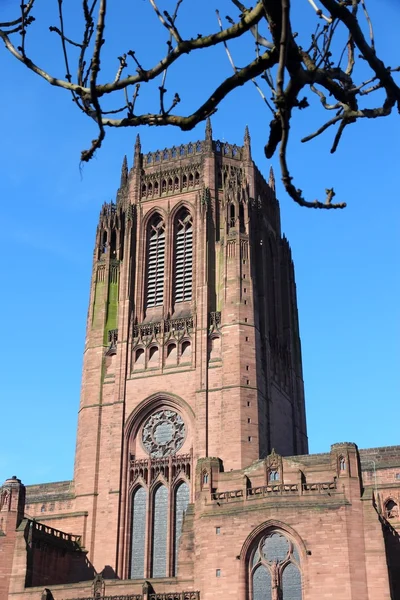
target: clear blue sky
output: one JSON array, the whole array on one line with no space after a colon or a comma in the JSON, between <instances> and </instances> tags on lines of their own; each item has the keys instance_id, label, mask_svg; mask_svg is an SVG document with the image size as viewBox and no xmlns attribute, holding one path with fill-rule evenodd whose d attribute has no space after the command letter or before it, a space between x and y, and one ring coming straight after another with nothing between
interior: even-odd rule
<instances>
[{"instance_id":1,"label":"clear blue sky","mask_svg":"<svg viewBox=\"0 0 400 600\"><path fill-rule=\"evenodd\" d=\"M0 97L1 125L1 196L2 280L0 302L2 319L1 370L1 428L0 481L16 473L26 484L72 478L82 358L94 236L101 204L115 198L123 155L127 153L131 165L136 130L110 131L97 157L80 172L78 156L96 134L95 126L75 109L67 93L54 89L19 65L1 49L2 93ZM212 120L214 137L241 144L246 123L250 129L254 159L266 177L271 163L275 168L282 211L282 227L291 243L296 269L310 448L310 453L328 451L331 443L354 440L360 447L399 444L399 199L397 170L400 152L400 117L396 114L384 120L354 125L347 131L337 155L329 155L332 133L304 146L296 140L322 122L324 115L307 111L297 114L290 157L297 183L310 200L322 195L325 188L334 185L339 199L349 202L346 210L325 212L301 209L286 197L279 180L277 161L267 162L262 152L268 130L268 115L255 89L250 84L227 99ZM170 73L167 88L179 92L183 100L181 109L194 107L216 83L220 72L232 73L223 49L183 59L182 68ZM111 57L133 47L142 49L139 57L147 68L164 49L165 41L151 43L149 32L160 32L155 18L151 30L140 25L139 18L149 13L147 2L132 3L137 15L114 16L108 30ZM395 0L373 0L368 3L375 21L377 47L393 66L400 63L397 39L400 13ZM139 129L144 152L204 137L204 124L188 134L175 129ZM63 76L64 68L56 69L61 53L55 43L45 55L46 27L56 21L45 14L47 3L37 0L46 21L32 32L32 48L38 61ZM216 26L211 3L209 12L192 17L189 7L182 11L182 20L191 36ZM142 110L156 108L156 92L141 92ZM239 65L250 55L240 43L232 49ZM216 3L222 14L235 12L222 0ZM1 2L0 13L9 14L14 2ZM298 27L309 16L306 1ZM75 1L71 0L67 21L72 20ZM114 63L104 64L103 76Z\"/></svg>"}]
</instances>

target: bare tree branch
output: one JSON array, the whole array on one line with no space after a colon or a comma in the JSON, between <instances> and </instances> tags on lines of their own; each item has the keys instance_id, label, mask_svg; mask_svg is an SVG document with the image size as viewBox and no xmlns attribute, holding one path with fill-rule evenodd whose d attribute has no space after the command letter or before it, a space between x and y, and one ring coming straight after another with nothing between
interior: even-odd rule
<instances>
[{"instance_id":1,"label":"bare tree branch","mask_svg":"<svg viewBox=\"0 0 400 600\"><path fill-rule=\"evenodd\" d=\"M318 100L318 106L325 110L335 112L321 126L300 141L307 142L335 128L331 152L337 151L345 129L360 119L374 119L389 116L395 107L400 112L400 88L395 78L400 68L387 65L379 54L376 46L372 22L364 0L301 0L315 23L308 48L304 50L297 41L297 27L291 12L291 0L258 0L253 8L249 8L240 0L230 0L239 13L237 19L226 16L229 26L224 29L222 16L217 9L218 31L189 39L177 24L178 11L183 0L176 0L172 14L161 8L162 0L148 0L161 30L166 36L167 53L148 67L143 64L134 48L126 49L115 58L118 66L111 80L100 81L100 71L103 58L106 26L109 8L106 0L82 0L82 36L77 41L66 33L63 11L63 0L52 0L58 4L58 24L49 28L60 40L65 73L64 80L50 73L30 56L27 47L27 36L33 31L35 0L21 4L18 18L0 24L0 36L8 52L29 69L52 85L70 92L77 107L97 123L98 132L89 149L82 152L82 161L88 161L101 146L108 128L135 127L140 125L175 126L183 130L190 130L217 110L224 98L234 90L251 81L272 114L269 120L269 136L264 150L268 159L278 152L283 184L290 197L301 206L328 209L345 207L345 202L334 203L335 192L331 186L325 189L325 200L307 201L299 188L294 185L287 159L291 125L299 110L312 110L306 94ZM195 109L177 114L176 109L181 102L180 91L174 91L171 101L167 102L166 80L169 69L180 63L183 56L212 47L224 49L234 73L229 77L222 73L218 84L213 91L201 99ZM140 87L158 80L159 112L138 111ZM255 57L240 66L234 60L231 46L237 38L248 39L255 47ZM365 104L365 97L377 99L374 109ZM361 71L355 68L360 59L364 65ZM270 102L263 90L263 85L272 97ZM128 67L133 64L135 72L129 74ZM75 78L71 67L75 62L76 66ZM196 1L192 0L191 10L195 10ZM358 70L364 79L356 79ZM347 65L341 66L347 54ZM264 120L260 112L260 127ZM206 5L198 3L202 11Z\"/></svg>"}]
</instances>

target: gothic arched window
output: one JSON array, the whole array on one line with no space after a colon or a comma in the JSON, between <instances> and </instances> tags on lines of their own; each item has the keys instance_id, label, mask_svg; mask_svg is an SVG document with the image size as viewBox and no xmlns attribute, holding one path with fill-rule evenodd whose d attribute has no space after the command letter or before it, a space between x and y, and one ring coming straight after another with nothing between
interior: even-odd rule
<instances>
[{"instance_id":1,"label":"gothic arched window","mask_svg":"<svg viewBox=\"0 0 400 600\"><path fill-rule=\"evenodd\" d=\"M151 577L167 577L167 536L168 514L168 490L164 485L160 485L156 490L153 497L153 515L152 538L152 556Z\"/></svg>"},{"instance_id":2,"label":"gothic arched window","mask_svg":"<svg viewBox=\"0 0 400 600\"><path fill-rule=\"evenodd\" d=\"M131 538L132 542L131 549L131 557L130 578L133 579L144 578L145 542L146 516L146 509L147 495L146 490L142 487L138 487L135 491L132 498L132 515Z\"/></svg>"},{"instance_id":3,"label":"gothic arched window","mask_svg":"<svg viewBox=\"0 0 400 600\"><path fill-rule=\"evenodd\" d=\"M181 482L177 488L175 493L174 508L174 570L173 574L177 577L179 543L183 522L183 518L188 506L190 494L188 485L184 482Z\"/></svg>"},{"instance_id":4,"label":"gothic arched window","mask_svg":"<svg viewBox=\"0 0 400 600\"><path fill-rule=\"evenodd\" d=\"M129 560L126 570L126 577L133 579L174 577L177 573L179 564L179 547L182 531L184 516L190 501L191 453L178 454L187 437L187 426L182 415L168 405L157 405L150 413L146 412L132 435L129 451L129 466L127 472L130 513L128 522L129 526L127 544ZM173 341L167 346L175 355L176 361L177 346Z\"/></svg>"},{"instance_id":5,"label":"gothic arched window","mask_svg":"<svg viewBox=\"0 0 400 600\"><path fill-rule=\"evenodd\" d=\"M164 286L165 243L165 227L162 218L157 214L149 223L147 239L147 288L146 303L147 307L159 306L163 304Z\"/></svg>"},{"instance_id":6,"label":"gothic arched window","mask_svg":"<svg viewBox=\"0 0 400 600\"><path fill-rule=\"evenodd\" d=\"M269 480L270 482L275 481L279 481L279 472L275 470L271 470L269 473Z\"/></svg>"},{"instance_id":7,"label":"gothic arched window","mask_svg":"<svg viewBox=\"0 0 400 600\"><path fill-rule=\"evenodd\" d=\"M232 203L231 202L229 209L229 225L231 228L235 227L236 222L235 209L235 205Z\"/></svg>"},{"instance_id":8,"label":"gothic arched window","mask_svg":"<svg viewBox=\"0 0 400 600\"><path fill-rule=\"evenodd\" d=\"M178 213L175 224L175 287L174 298L175 302L187 301L192 299L192 277L193 255L193 222L190 214L185 208Z\"/></svg>"},{"instance_id":9,"label":"gothic arched window","mask_svg":"<svg viewBox=\"0 0 400 600\"><path fill-rule=\"evenodd\" d=\"M278 590L278 597L284 600L302 600L302 586L299 554L297 548L292 541L280 532L274 531L262 537L250 556L249 568L250 592L250 600L273 600L273 590Z\"/></svg>"}]
</instances>

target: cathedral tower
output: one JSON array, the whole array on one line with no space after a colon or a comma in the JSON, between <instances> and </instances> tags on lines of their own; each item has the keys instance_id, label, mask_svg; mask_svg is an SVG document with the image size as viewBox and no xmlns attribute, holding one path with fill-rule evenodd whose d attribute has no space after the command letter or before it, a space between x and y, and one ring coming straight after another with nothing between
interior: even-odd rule
<instances>
[{"instance_id":1,"label":"cathedral tower","mask_svg":"<svg viewBox=\"0 0 400 600\"><path fill-rule=\"evenodd\" d=\"M294 269L288 242L281 234L279 205L275 195L273 172L267 184L252 160L249 134L246 128L243 147L212 140L211 122L207 122L205 140L143 155L138 137L135 146L133 168L124 160L116 202L102 206L95 242L75 463L74 490L79 507L87 515L84 544L95 567L109 566L110 571L122 579L174 577L178 569L178 545L184 511L194 499L196 472L204 485L212 490L213 464L226 471L241 469L276 450L282 456L308 453ZM179 563L180 574L186 568Z\"/></svg>"}]
</instances>

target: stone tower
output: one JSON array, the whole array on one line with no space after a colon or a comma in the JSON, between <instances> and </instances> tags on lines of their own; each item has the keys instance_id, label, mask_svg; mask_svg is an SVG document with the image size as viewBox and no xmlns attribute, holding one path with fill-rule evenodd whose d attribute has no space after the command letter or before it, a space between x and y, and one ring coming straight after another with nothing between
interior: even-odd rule
<instances>
[{"instance_id":1,"label":"stone tower","mask_svg":"<svg viewBox=\"0 0 400 600\"><path fill-rule=\"evenodd\" d=\"M132 170L124 159L116 202L102 206L95 244L79 417L74 480L24 486L15 476L0 486L0 600L102 600L212 600L225 597L234 600L360 600L398 600L400 591L400 446L359 450L353 442L338 442L325 453L308 455L294 270L288 241L282 236L272 171L267 184L252 161L248 130L241 148L213 140L209 121L203 141L143 155L137 138Z\"/></svg>"},{"instance_id":2,"label":"stone tower","mask_svg":"<svg viewBox=\"0 0 400 600\"><path fill-rule=\"evenodd\" d=\"M75 495L81 511L86 511L85 544L94 567L107 565L120 579L176 576L178 544L182 517L195 492L194 476L199 459L213 457L224 471L242 469L275 449L282 456L308 452L294 268L289 243L281 233L279 204L276 198L272 171L267 184L252 160L248 129L241 147L213 140L211 126L208 121L204 140L143 155L138 137L135 146L133 167L129 170L125 158L116 202L102 206L96 235L85 348L74 477ZM212 487L212 460L201 474L203 485Z\"/></svg>"}]
</instances>

